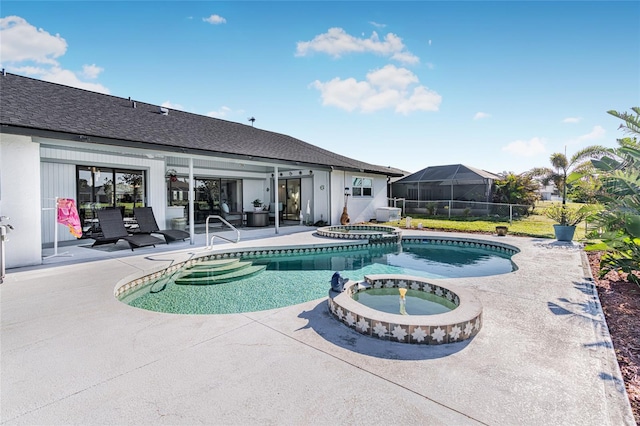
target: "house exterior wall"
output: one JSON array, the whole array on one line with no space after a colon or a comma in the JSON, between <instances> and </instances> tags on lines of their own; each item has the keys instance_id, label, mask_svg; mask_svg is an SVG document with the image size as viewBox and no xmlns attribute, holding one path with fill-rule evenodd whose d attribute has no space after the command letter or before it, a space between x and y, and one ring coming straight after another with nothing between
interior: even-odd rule
<instances>
[{"instance_id":1,"label":"house exterior wall","mask_svg":"<svg viewBox=\"0 0 640 426\"><path fill-rule=\"evenodd\" d=\"M311 207L312 209L312 223L314 223L321 220L329 223L331 219L330 210L331 212L330 193L331 195L330 186L330 175L328 171L314 171L312 184L313 186L313 199Z\"/></svg>"},{"instance_id":2,"label":"house exterior wall","mask_svg":"<svg viewBox=\"0 0 640 426\"><path fill-rule=\"evenodd\" d=\"M129 168L145 171L147 180L146 205L154 207L153 211L159 225L166 223L166 209L161 207L166 206L165 170L164 159L129 157L122 155L93 152L63 146L59 147L52 146L56 141L43 139L40 154L42 177L42 188L43 208L55 207L55 197L77 198L76 165L86 165L102 167ZM54 242L55 211L51 210L44 210L42 217L42 244L50 244ZM58 228L58 242L77 239L63 228ZM101 149L109 149L107 146Z\"/></svg>"},{"instance_id":3,"label":"house exterior wall","mask_svg":"<svg viewBox=\"0 0 640 426\"><path fill-rule=\"evenodd\" d=\"M4 134L0 134L0 215L7 216L11 219L5 222L11 224L14 228L8 235L8 239L5 243L5 259L7 268L40 264L42 260L41 243L41 198L39 144L34 142L31 137Z\"/></svg>"},{"instance_id":4,"label":"house exterior wall","mask_svg":"<svg viewBox=\"0 0 640 426\"><path fill-rule=\"evenodd\" d=\"M262 201L262 205L269 205L269 198L267 188L269 183L265 175L260 179L243 179L243 207L245 211L254 209L253 208L252 200L259 199Z\"/></svg>"},{"instance_id":5,"label":"house exterior wall","mask_svg":"<svg viewBox=\"0 0 640 426\"><path fill-rule=\"evenodd\" d=\"M385 176L362 173L353 173L341 171L334 171L331 175L331 185L332 191L331 198L332 208L331 225L339 225L341 216L345 201L344 190L348 188L349 195L353 193L352 188L353 176L370 178L373 182L372 191L372 196L359 197L349 196L347 202L347 209L351 224L368 221L376 218L376 209L380 207L387 207L388 203L387 196L387 181Z\"/></svg>"},{"instance_id":6,"label":"house exterior wall","mask_svg":"<svg viewBox=\"0 0 640 426\"><path fill-rule=\"evenodd\" d=\"M313 182L313 178L305 178L301 180L301 192L302 196L301 203L301 208L303 215L304 223L313 223L314 213L314 205L315 207L314 199ZM310 214L307 214L307 206L309 204Z\"/></svg>"},{"instance_id":7,"label":"house exterior wall","mask_svg":"<svg viewBox=\"0 0 640 426\"><path fill-rule=\"evenodd\" d=\"M9 236L6 247L6 268L42 264L42 247L52 247L56 239L55 231L57 226L57 242L77 240L65 227L56 223L56 197L77 199L76 167L81 166L143 170L146 175L146 205L152 207L158 223L162 227L174 213L167 204L166 169L171 168L184 177L189 174L188 162L178 154L137 148L115 147L100 144L11 135L2 133L0 137L0 214L11 217L10 223L16 228ZM301 208L306 223L314 223L320 220L339 225L344 201L344 187L350 188L354 174L323 169L308 168L303 170L286 169L288 174L301 177ZM197 156L194 160L194 177L216 177L242 180L242 206L245 211L251 209L253 200L259 197L267 206L271 198L272 172L264 172L271 166L267 163L242 164L218 157ZM357 173L356 176L372 178L372 196L360 197L349 197L349 214L353 223L369 220L376 217L376 208L387 206L385 176ZM307 201L312 213L306 215Z\"/></svg>"},{"instance_id":8,"label":"house exterior wall","mask_svg":"<svg viewBox=\"0 0 640 426\"><path fill-rule=\"evenodd\" d=\"M77 239L69 232L67 227L57 224L56 211L56 197L76 199L75 165L66 163L40 162L40 169L41 173L42 223L42 244L54 243L55 232L56 226L58 229L58 241L67 241Z\"/></svg>"}]
</instances>

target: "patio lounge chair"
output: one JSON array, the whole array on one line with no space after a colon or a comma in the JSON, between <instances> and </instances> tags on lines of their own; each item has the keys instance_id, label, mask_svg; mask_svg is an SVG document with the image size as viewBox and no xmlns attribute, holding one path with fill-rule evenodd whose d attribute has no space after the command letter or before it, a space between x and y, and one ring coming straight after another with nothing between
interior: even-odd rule
<instances>
[{"instance_id":1,"label":"patio lounge chair","mask_svg":"<svg viewBox=\"0 0 640 426\"><path fill-rule=\"evenodd\" d=\"M230 211L228 204L224 201L221 205L220 216L222 217L231 224L235 226L243 226L243 212L236 212Z\"/></svg>"},{"instance_id":2,"label":"patio lounge chair","mask_svg":"<svg viewBox=\"0 0 640 426\"><path fill-rule=\"evenodd\" d=\"M137 221L139 228L139 232L142 234L150 234L154 233L163 235L166 243L178 240L183 240L190 238L190 234L186 231L175 229L160 230L151 207L141 207L139 208L134 208L134 215Z\"/></svg>"},{"instance_id":3,"label":"patio lounge chair","mask_svg":"<svg viewBox=\"0 0 640 426\"><path fill-rule=\"evenodd\" d=\"M97 210L97 215L102 232L102 236L90 237L96 240L92 246L115 243L121 239L127 241L132 251L136 248L147 246L155 246L155 244L163 243L163 240L147 234L138 234L130 235L124 225L123 218L119 210L115 209L105 209L101 210Z\"/></svg>"}]
</instances>

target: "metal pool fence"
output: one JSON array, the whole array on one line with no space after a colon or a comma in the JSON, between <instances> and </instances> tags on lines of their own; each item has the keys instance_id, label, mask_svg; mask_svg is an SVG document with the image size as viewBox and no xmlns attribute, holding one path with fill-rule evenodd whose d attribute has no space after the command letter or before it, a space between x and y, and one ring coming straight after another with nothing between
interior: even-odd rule
<instances>
[{"instance_id":1,"label":"metal pool fence","mask_svg":"<svg viewBox=\"0 0 640 426\"><path fill-rule=\"evenodd\" d=\"M423 215L438 218L467 217L490 217L497 220L502 220L512 222L514 218L528 215L532 211L532 207L527 205L513 204L507 204L483 202L450 200L434 200L428 201L410 200L402 198L388 198L388 205L391 207L396 207L401 209L402 216L411 215Z\"/></svg>"}]
</instances>

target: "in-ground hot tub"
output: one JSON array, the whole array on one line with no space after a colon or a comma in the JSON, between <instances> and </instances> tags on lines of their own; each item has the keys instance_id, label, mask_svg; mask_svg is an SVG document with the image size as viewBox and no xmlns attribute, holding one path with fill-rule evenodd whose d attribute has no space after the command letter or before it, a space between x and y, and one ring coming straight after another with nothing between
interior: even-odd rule
<instances>
[{"instance_id":1,"label":"in-ground hot tub","mask_svg":"<svg viewBox=\"0 0 640 426\"><path fill-rule=\"evenodd\" d=\"M399 228L383 225L338 225L319 228L316 231L318 235L331 238L342 239L368 240L379 241L387 241L400 242L402 237L401 229Z\"/></svg>"},{"instance_id":2,"label":"in-ground hot tub","mask_svg":"<svg viewBox=\"0 0 640 426\"><path fill-rule=\"evenodd\" d=\"M472 338L478 333L482 325L482 306L479 300L470 292L465 289L431 283L420 277L401 275L368 275L363 282L347 281L343 292L329 291L328 307L334 317L349 327L362 334L381 339L405 343L431 345L458 342ZM355 300L354 296L359 292L382 288L398 290L398 300L402 289L425 292L448 301L451 309L446 312L432 315L400 315L400 306L397 314L380 311L364 305Z\"/></svg>"}]
</instances>

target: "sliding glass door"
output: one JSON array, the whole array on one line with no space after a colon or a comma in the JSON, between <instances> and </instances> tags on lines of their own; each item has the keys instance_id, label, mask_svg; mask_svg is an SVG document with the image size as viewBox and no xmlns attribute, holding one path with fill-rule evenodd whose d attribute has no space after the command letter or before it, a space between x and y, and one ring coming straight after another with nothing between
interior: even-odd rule
<instances>
[{"instance_id":1,"label":"sliding glass door","mask_svg":"<svg viewBox=\"0 0 640 426\"><path fill-rule=\"evenodd\" d=\"M283 217L287 220L299 220L300 215L301 185L301 179L297 178L298 179L289 179L279 180L279 184L278 193L279 201L283 203L283 211L284 209Z\"/></svg>"},{"instance_id":2,"label":"sliding glass door","mask_svg":"<svg viewBox=\"0 0 640 426\"><path fill-rule=\"evenodd\" d=\"M204 223L208 215L225 215L222 213L239 212L243 211L242 200L242 180L232 179L210 178L195 178L194 216L195 223Z\"/></svg>"}]
</instances>

